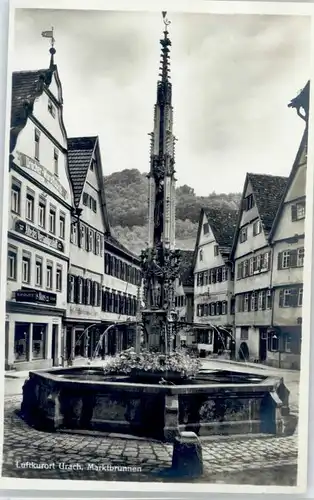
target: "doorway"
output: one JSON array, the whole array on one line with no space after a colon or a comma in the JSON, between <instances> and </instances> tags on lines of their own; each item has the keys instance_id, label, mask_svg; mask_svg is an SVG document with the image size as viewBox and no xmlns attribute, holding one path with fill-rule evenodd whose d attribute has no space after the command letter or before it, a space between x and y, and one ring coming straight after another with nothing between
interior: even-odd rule
<instances>
[{"instance_id":1,"label":"doorway","mask_svg":"<svg viewBox=\"0 0 314 500\"><path fill-rule=\"evenodd\" d=\"M53 366L59 366L58 347L58 339L59 329L59 325L53 324L52 327L52 351L51 355L53 363Z\"/></svg>"},{"instance_id":2,"label":"doorway","mask_svg":"<svg viewBox=\"0 0 314 500\"><path fill-rule=\"evenodd\" d=\"M267 358L267 329L265 328L260 328L259 333L259 361L261 362L265 362Z\"/></svg>"}]
</instances>

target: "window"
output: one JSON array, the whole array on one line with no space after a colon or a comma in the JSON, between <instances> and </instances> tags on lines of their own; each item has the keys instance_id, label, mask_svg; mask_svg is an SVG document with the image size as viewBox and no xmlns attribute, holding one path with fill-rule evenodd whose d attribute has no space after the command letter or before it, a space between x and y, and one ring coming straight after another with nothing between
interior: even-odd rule
<instances>
[{"instance_id":1,"label":"window","mask_svg":"<svg viewBox=\"0 0 314 500\"><path fill-rule=\"evenodd\" d=\"M93 230L91 228L89 231L89 251L93 252L94 248L95 240L95 234Z\"/></svg>"},{"instance_id":2,"label":"window","mask_svg":"<svg viewBox=\"0 0 314 500\"><path fill-rule=\"evenodd\" d=\"M290 266L290 251L285 251L280 255L282 255L281 259L281 267L282 269L289 268Z\"/></svg>"},{"instance_id":3,"label":"window","mask_svg":"<svg viewBox=\"0 0 314 500\"><path fill-rule=\"evenodd\" d=\"M209 233L209 225L208 223L204 223L203 226L203 231L204 235L210 234Z\"/></svg>"},{"instance_id":4,"label":"window","mask_svg":"<svg viewBox=\"0 0 314 500\"><path fill-rule=\"evenodd\" d=\"M45 349L46 337L47 325L43 324L38 324L34 323L33 325L32 344L32 355L33 359L44 359L45 355Z\"/></svg>"},{"instance_id":5,"label":"window","mask_svg":"<svg viewBox=\"0 0 314 500\"><path fill-rule=\"evenodd\" d=\"M25 323L15 322L14 333L14 353L16 362L22 361L26 361L28 359L29 351L29 337L30 323Z\"/></svg>"},{"instance_id":6,"label":"window","mask_svg":"<svg viewBox=\"0 0 314 500\"><path fill-rule=\"evenodd\" d=\"M51 207L50 206L49 215L49 231L50 233L55 234L56 232L56 212L55 208Z\"/></svg>"},{"instance_id":7,"label":"window","mask_svg":"<svg viewBox=\"0 0 314 500\"><path fill-rule=\"evenodd\" d=\"M258 297L258 310L265 310L266 308L266 292L267 291L263 290L259 292Z\"/></svg>"},{"instance_id":8,"label":"window","mask_svg":"<svg viewBox=\"0 0 314 500\"><path fill-rule=\"evenodd\" d=\"M258 296L256 292L253 292L251 295L251 299L250 310L252 311L256 311L258 308Z\"/></svg>"},{"instance_id":9,"label":"window","mask_svg":"<svg viewBox=\"0 0 314 500\"><path fill-rule=\"evenodd\" d=\"M290 307L291 290L292 289L285 289L283 293L283 307Z\"/></svg>"},{"instance_id":10,"label":"window","mask_svg":"<svg viewBox=\"0 0 314 500\"><path fill-rule=\"evenodd\" d=\"M78 303L81 304L83 303L83 279L80 277L78 277L77 280L78 285L77 296Z\"/></svg>"},{"instance_id":11,"label":"window","mask_svg":"<svg viewBox=\"0 0 314 500\"><path fill-rule=\"evenodd\" d=\"M44 200L40 198L39 202L38 213L38 225L43 228L45 228L46 222L46 205L45 200Z\"/></svg>"},{"instance_id":12,"label":"window","mask_svg":"<svg viewBox=\"0 0 314 500\"><path fill-rule=\"evenodd\" d=\"M97 201L93 198L90 196L89 201L89 205L92 210L96 213L97 211Z\"/></svg>"},{"instance_id":13,"label":"window","mask_svg":"<svg viewBox=\"0 0 314 500\"><path fill-rule=\"evenodd\" d=\"M20 182L16 180L12 180L11 189L11 211L17 214L20 214L20 210L21 190L21 184Z\"/></svg>"},{"instance_id":14,"label":"window","mask_svg":"<svg viewBox=\"0 0 314 500\"><path fill-rule=\"evenodd\" d=\"M34 194L28 191L26 195L26 213L25 215L26 219L32 222L34 221Z\"/></svg>"},{"instance_id":15,"label":"window","mask_svg":"<svg viewBox=\"0 0 314 500\"><path fill-rule=\"evenodd\" d=\"M240 230L240 235L239 239L240 243L242 243L246 241L247 239L247 227L245 227Z\"/></svg>"},{"instance_id":16,"label":"window","mask_svg":"<svg viewBox=\"0 0 314 500\"><path fill-rule=\"evenodd\" d=\"M284 353L285 352L291 352L291 336L288 334L284 334L282 339L283 341L283 345L282 345Z\"/></svg>"},{"instance_id":17,"label":"window","mask_svg":"<svg viewBox=\"0 0 314 500\"><path fill-rule=\"evenodd\" d=\"M34 156L37 161L39 161L40 145L40 131L37 129L35 129L34 136L35 143L35 147Z\"/></svg>"},{"instance_id":18,"label":"window","mask_svg":"<svg viewBox=\"0 0 314 500\"><path fill-rule=\"evenodd\" d=\"M80 245L82 249L84 247L85 233L85 226L84 224L80 224Z\"/></svg>"},{"instance_id":19,"label":"window","mask_svg":"<svg viewBox=\"0 0 314 500\"><path fill-rule=\"evenodd\" d=\"M61 213L59 217L59 234L60 238L64 239L65 237L65 214Z\"/></svg>"},{"instance_id":20,"label":"window","mask_svg":"<svg viewBox=\"0 0 314 500\"><path fill-rule=\"evenodd\" d=\"M263 271L269 270L269 266L270 258L269 260L270 254L271 253L267 252L263 254L262 259L261 270L265 270Z\"/></svg>"},{"instance_id":21,"label":"window","mask_svg":"<svg viewBox=\"0 0 314 500\"><path fill-rule=\"evenodd\" d=\"M249 260L249 274L251 277L254 273L254 259L252 256Z\"/></svg>"},{"instance_id":22,"label":"window","mask_svg":"<svg viewBox=\"0 0 314 500\"><path fill-rule=\"evenodd\" d=\"M36 277L35 275L36 286L42 287L43 275L43 263L41 258L40 257L36 257Z\"/></svg>"},{"instance_id":23,"label":"window","mask_svg":"<svg viewBox=\"0 0 314 500\"><path fill-rule=\"evenodd\" d=\"M297 267L303 267L304 265L304 248L299 248L297 251Z\"/></svg>"},{"instance_id":24,"label":"window","mask_svg":"<svg viewBox=\"0 0 314 500\"><path fill-rule=\"evenodd\" d=\"M249 336L249 334L248 327L241 327L240 336L240 340L247 341Z\"/></svg>"},{"instance_id":25,"label":"window","mask_svg":"<svg viewBox=\"0 0 314 500\"><path fill-rule=\"evenodd\" d=\"M50 290L53 288L53 263L51 262L47 262L46 269L46 288Z\"/></svg>"},{"instance_id":26,"label":"window","mask_svg":"<svg viewBox=\"0 0 314 500\"><path fill-rule=\"evenodd\" d=\"M228 279L227 276L227 269L228 268L224 267L222 269L222 281L226 281Z\"/></svg>"},{"instance_id":27,"label":"window","mask_svg":"<svg viewBox=\"0 0 314 500\"><path fill-rule=\"evenodd\" d=\"M23 252L22 261L22 282L27 284L30 283L31 267L31 256L29 253Z\"/></svg>"},{"instance_id":28,"label":"window","mask_svg":"<svg viewBox=\"0 0 314 500\"><path fill-rule=\"evenodd\" d=\"M248 269L249 261L247 260L246 259L243 263L243 278L246 278L248 275L249 267Z\"/></svg>"},{"instance_id":29,"label":"window","mask_svg":"<svg viewBox=\"0 0 314 500\"><path fill-rule=\"evenodd\" d=\"M100 254L100 234L98 233L96 233L95 246L95 254L98 255Z\"/></svg>"},{"instance_id":30,"label":"window","mask_svg":"<svg viewBox=\"0 0 314 500\"><path fill-rule=\"evenodd\" d=\"M294 221L300 220L305 218L306 208L305 202L300 202L291 206L291 220Z\"/></svg>"},{"instance_id":31,"label":"window","mask_svg":"<svg viewBox=\"0 0 314 500\"><path fill-rule=\"evenodd\" d=\"M219 247L220 246L216 245L214 247L214 256L218 256L219 254Z\"/></svg>"},{"instance_id":32,"label":"window","mask_svg":"<svg viewBox=\"0 0 314 500\"><path fill-rule=\"evenodd\" d=\"M216 314L216 307L215 303L211 303L213 304L210 304L210 314L211 316L215 316Z\"/></svg>"},{"instance_id":33,"label":"window","mask_svg":"<svg viewBox=\"0 0 314 500\"><path fill-rule=\"evenodd\" d=\"M303 303L303 288L300 288L298 292L298 306L301 307L302 307Z\"/></svg>"},{"instance_id":34,"label":"window","mask_svg":"<svg viewBox=\"0 0 314 500\"><path fill-rule=\"evenodd\" d=\"M222 309L221 311L222 315L226 315L227 313L227 303L228 302L224 301L222 303Z\"/></svg>"},{"instance_id":35,"label":"window","mask_svg":"<svg viewBox=\"0 0 314 500\"><path fill-rule=\"evenodd\" d=\"M242 262L238 264L237 269L237 280L242 279L243 275L243 262Z\"/></svg>"},{"instance_id":36,"label":"window","mask_svg":"<svg viewBox=\"0 0 314 500\"><path fill-rule=\"evenodd\" d=\"M274 352L278 351L279 347L279 342L278 335L274 332L270 332L268 335L268 351L274 351Z\"/></svg>"},{"instance_id":37,"label":"window","mask_svg":"<svg viewBox=\"0 0 314 500\"><path fill-rule=\"evenodd\" d=\"M48 103L48 111L51 115L54 119L56 115L56 109L53 104L51 100L49 98Z\"/></svg>"},{"instance_id":38,"label":"window","mask_svg":"<svg viewBox=\"0 0 314 500\"><path fill-rule=\"evenodd\" d=\"M267 309L271 309L272 307L272 290L267 290L266 297L266 307Z\"/></svg>"},{"instance_id":39,"label":"window","mask_svg":"<svg viewBox=\"0 0 314 500\"><path fill-rule=\"evenodd\" d=\"M85 282L85 303L86 305L90 305L91 303L91 282L88 278Z\"/></svg>"},{"instance_id":40,"label":"window","mask_svg":"<svg viewBox=\"0 0 314 500\"><path fill-rule=\"evenodd\" d=\"M75 301L75 276L71 275L69 276L68 277L68 300L71 304L72 303Z\"/></svg>"},{"instance_id":41,"label":"window","mask_svg":"<svg viewBox=\"0 0 314 500\"><path fill-rule=\"evenodd\" d=\"M94 171L95 164L95 160L93 159L92 158L90 165L90 170L93 171Z\"/></svg>"},{"instance_id":42,"label":"window","mask_svg":"<svg viewBox=\"0 0 314 500\"><path fill-rule=\"evenodd\" d=\"M244 296L243 306L243 310L244 312L248 312L249 310L249 295L247 292Z\"/></svg>"},{"instance_id":43,"label":"window","mask_svg":"<svg viewBox=\"0 0 314 500\"><path fill-rule=\"evenodd\" d=\"M88 206L89 202L89 196L85 191L83 194L83 204L86 206Z\"/></svg>"},{"instance_id":44,"label":"window","mask_svg":"<svg viewBox=\"0 0 314 500\"><path fill-rule=\"evenodd\" d=\"M243 208L246 212L247 211L253 208L254 204L254 201L253 194L249 194L244 200Z\"/></svg>"},{"instance_id":45,"label":"window","mask_svg":"<svg viewBox=\"0 0 314 500\"><path fill-rule=\"evenodd\" d=\"M72 223L71 226L71 232L70 239L71 243L76 244L77 244L77 225L76 223Z\"/></svg>"},{"instance_id":46,"label":"window","mask_svg":"<svg viewBox=\"0 0 314 500\"><path fill-rule=\"evenodd\" d=\"M261 226L261 222L262 221L258 220L253 223L253 236L255 236L261 233L262 228Z\"/></svg>"},{"instance_id":47,"label":"window","mask_svg":"<svg viewBox=\"0 0 314 500\"><path fill-rule=\"evenodd\" d=\"M62 290L62 268L61 266L57 266L56 271L56 291L61 292Z\"/></svg>"},{"instance_id":48,"label":"window","mask_svg":"<svg viewBox=\"0 0 314 500\"><path fill-rule=\"evenodd\" d=\"M9 245L8 247L8 251L7 272L7 279L14 280L18 279L17 278L17 248L13 247Z\"/></svg>"},{"instance_id":49,"label":"window","mask_svg":"<svg viewBox=\"0 0 314 500\"><path fill-rule=\"evenodd\" d=\"M59 153L58 149L54 148L53 159L54 176L58 176L58 163Z\"/></svg>"},{"instance_id":50,"label":"window","mask_svg":"<svg viewBox=\"0 0 314 500\"><path fill-rule=\"evenodd\" d=\"M199 258L201 262L203 259L203 251L202 248L199 252Z\"/></svg>"}]
</instances>

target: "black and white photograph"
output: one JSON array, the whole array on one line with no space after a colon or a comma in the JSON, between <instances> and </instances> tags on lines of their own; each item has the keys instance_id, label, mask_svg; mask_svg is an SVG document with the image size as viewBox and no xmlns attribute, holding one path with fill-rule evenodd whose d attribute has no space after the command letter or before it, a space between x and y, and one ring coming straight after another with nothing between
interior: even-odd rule
<instances>
[{"instance_id":1,"label":"black and white photograph","mask_svg":"<svg viewBox=\"0 0 314 500\"><path fill-rule=\"evenodd\" d=\"M313 199L308 199L308 131L310 122L311 14L286 13L279 2L276 13L237 10L235 1L230 12L162 10L157 4L147 10L93 9L91 5L56 8L47 1L45 7L11 8L8 63L7 152L3 159L8 196L2 204L7 226L2 238L6 243L5 317L2 325L4 379L1 484L34 488L38 479L44 489L99 488L115 483L123 489L149 486L156 491L216 491L293 492L306 486L309 342L310 262L305 251L311 238Z\"/></svg>"}]
</instances>

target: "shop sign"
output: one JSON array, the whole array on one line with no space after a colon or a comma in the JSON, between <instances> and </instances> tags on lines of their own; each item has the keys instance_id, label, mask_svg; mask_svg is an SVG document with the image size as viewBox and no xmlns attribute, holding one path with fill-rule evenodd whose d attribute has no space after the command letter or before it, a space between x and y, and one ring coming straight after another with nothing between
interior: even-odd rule
<instances>
[{"instance_id":1,"label":"shop sign","mask_svg":"<svg viewBox=\"0 0 314 500\"><path fill-rule=\"evenodd\" d=\"M41 231L25 222L21 220L17 220L15 223L15 229L18 233L23 234L34 240L38 241L48 247L52 248L61 252L64 252L64 243L59 240Z\"/></svg>"},{"instance_id":2,"label":"shop sign","mask_svg":"<svg viewBox=\"0 0 314 500\"><path fill-rule=\"evenodd\" d=\"M57 301L57 296L56 294L43 291L35 290L22 289L15 292L15 298L17 302L27 302L45 304L52 305L56 305Z\"/></svg>"}]
</instances>

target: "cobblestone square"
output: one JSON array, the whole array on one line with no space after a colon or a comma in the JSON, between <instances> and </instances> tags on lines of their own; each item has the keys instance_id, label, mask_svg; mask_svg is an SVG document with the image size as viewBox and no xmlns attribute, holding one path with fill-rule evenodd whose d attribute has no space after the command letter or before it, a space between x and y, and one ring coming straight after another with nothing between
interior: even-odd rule
<instances>
[{"instance_id":1,"label":"cobblestone square","mask_svg":"<svg viewBox=\"0 0 314 500\"><path fill-rule=\"evenodd\" d=\"M13 396L5 398L4 432L4 447L2 473L3 477L92 480L147 481L180 481L179 477L174 477L171 472L172 445L158 442L136 439L124 439L107 435L103 436L63 433L50 434L30 428L18 415L21 396ZM247 484L276 484L291 485L295 484L297 469L297 436L278 438L233 439L228 438L203 442L204 476L197 482Z\"/></svg>"}]
</instances>

